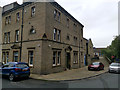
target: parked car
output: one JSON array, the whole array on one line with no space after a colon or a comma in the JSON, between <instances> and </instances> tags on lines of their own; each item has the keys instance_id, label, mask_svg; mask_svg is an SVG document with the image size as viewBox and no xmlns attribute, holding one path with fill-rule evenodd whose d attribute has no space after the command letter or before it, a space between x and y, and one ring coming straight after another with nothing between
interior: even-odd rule
<instances>
[{"instance_id":1,"label":"parked car","mask_svg":"<svg viewBox=\"0 0 120 90\"><path fill-rule=\"evenodd\" d=\"M120 63L111 63L109 67L109 73L115 72L113 73L120 73Z\"/></svg>"},{"instance_id":2,"label":"parked car","mask_svg":"<svg viewBox=\"0 0 120 90\"><path fill-rule=\"evenodd\" d=\"M88 66L88 70L99 70L97 71L101 70L104 70L104 66L103 63L99 62L94 62Z\"/></svg>"},{"instance_id":3,"label":"parked car","mask_svg":"<svg viewBox=\"0 0 120 90\"><path fill-rule=\"evenodd\" d=\"M29 77L30 75L30 68L27 63L21 62L10 62L8 63L3 65L0 69L2 71L2 75L4 75L8 76L10 81L12 81L16 79L16 78L23 77Z\"/></svg>"}]
</instances>

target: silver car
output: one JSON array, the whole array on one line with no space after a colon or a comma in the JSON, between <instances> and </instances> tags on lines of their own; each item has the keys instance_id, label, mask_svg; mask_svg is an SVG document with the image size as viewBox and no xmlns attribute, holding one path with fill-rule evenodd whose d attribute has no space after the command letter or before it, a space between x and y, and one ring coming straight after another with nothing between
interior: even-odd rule
<instances>
[{"instance_id":1,"label":"silver car","mask_svg":"<svg viewBox=\"0 0 120 90\"><path fill-rule=\"evenodd\" d=\"M109 73L113 72L116 73L120 73L120 63L111 63L109 67Z\"/></svg>"}]
</instances>

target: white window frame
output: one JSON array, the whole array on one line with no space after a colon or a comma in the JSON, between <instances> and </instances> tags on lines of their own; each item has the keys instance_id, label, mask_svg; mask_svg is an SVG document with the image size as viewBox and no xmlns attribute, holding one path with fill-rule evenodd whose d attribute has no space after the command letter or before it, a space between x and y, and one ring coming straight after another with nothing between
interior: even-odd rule
<instances>
[{"instance_id":1,"label":"white window frame","mask_svg":"<svg viewBox=\"0 0 120 90\"><path fill-rule=\"evenodd\" d=\"M16 20L17 22L20 21L20 12L16 13Z\"/></svg>"},{"instance_id":2,"label":"white window frame","mask_svg":"<svg viewBox=\"0 0 120 90\"><path fill-rule=\"evenodd\" d=\"M57 30L57 36L59 43L61 40L61 31L59 30Z\"/></svg>"},{"instance_id":3,"label":"white window frame","mask_svg":"<svg viewBox=\"0 0 120 90\"><path fill-rule=\"evenodd\" d=\"M8 41L9 44L10 42L10 32L8 32L8 37L7 35Z\"/></svg>"},{"instance_id":4,"label":"white window frame","mask_svg":"<svg viewBox=\"0 0 120 90\"><path fill-rule=\"evenodd\" d=\"M15 42L18 42L19 40L19 30L16 30L15 33Z\"/></svg>"},{"instance_id":5,"label":"white window frame","mask_svg":"<svg viewBox=\"0 0 120 90\"><path fill-rule=\"evenodd\" d=\"M57 54L57 65L61 65L61 51L58 51Z\"/></svg>"},{"instance_id":6,"label":"white window frame","mask_svg":"<svg viewBox=\"0 0 120 90\"><path fill-rule=\"evenodd\" d=\"M34 56L34 52L35 51L32 50L28 51L28 60L29 66L33 67ZM32 51L33 55L31 56L30 52L31 53ZM31 64L30 60L31 62L31 57L33 61L32 60L32 64Z\"/></svg>"},{"instance_id":7,"label":"white window frame","mask_svg":"<svg viewBox=\"0 0 120 90\"><path fill-rule=\"evenodd\" d=\"M32 8L31 6L31 17L35 16L35 12L36 10L34 5Z\"/></svg>"},{"instance_id":8,"label":"white window frame","mask_svg":"<svg viewBox=\"0 0 120 90\"><path fill-rule=\"evenodd\" d=\"M56 66L56 61L57 51L53 51L53 62L55 62L55 64L53 63L52 62L53 66ZM54 56L54 54L55 54L55 55ZM55 59L55 60L54 61L54 59Z\"/></svg>"},{"instance_id":9,"label":"white window frame","mask_svg":"<svg viewBox=\"0 0 120 90\"><path fill-rule=\"evenodd\" d=\"M58 29L54 28L53 39L54 41L58 41L56 40L57 38L57 30Z\"/></svg>"}]
</instances>

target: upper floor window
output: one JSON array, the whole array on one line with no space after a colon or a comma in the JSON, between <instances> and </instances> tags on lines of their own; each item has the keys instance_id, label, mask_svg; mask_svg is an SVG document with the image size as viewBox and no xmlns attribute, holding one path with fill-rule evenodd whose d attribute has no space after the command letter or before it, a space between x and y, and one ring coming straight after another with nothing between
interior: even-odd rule
<instances>
[{"instance_id":1,"label":"upper floor window","mask_svg":"<svg viewBox=\"0 0 120 90\"><path fill-rule=\"evenodd\" d=\"M10 32L8 32L8 43L10 43Z\"/></svg>"},{"instance_id":2,"label":"upper floor window","mask_svg":"<svg viewBox=\"0 0 120 90\"><path fill-rule=\"evenodd\" d=\"M35 16L35 6L31 8L31 17Z\"/></svg>"},{"instance_id":3,"label":"upper floor window","mask_svg":"<svg viewBox=\"0 0 120 90\"><path fill-rule=\"evenodd\" d=\"M54 29L53 40L56 41L57 33L57 29L56 28Z\"/></svg>"},{"instance_id":4,"label":"upper floor window","mask_svg":"<svg viewBox=\"0 0 120 90\"><path fill-rule=\"evenodd\" d=\"M18 42L19 40L19 30L16 30L15 33L15 42Z\"/></svg>"},{"instance_id":5,"label":"upper floor window","mask_svg":"<svg viewBox=\"0 0 120 90\"><path fill-rule=\"evenodd\" d=\"M11 22L11 16L7 16L5 19L5 25L12 23Z\"/></svg>"},{"instance_id":6,"label":"upper floor window","mask_svg":"<svg viewBox=\"0 0 120 90\"><path fill-rule=\"evenodd\" d=\"M73 29L76 30L77 28L77 24L75 22L73 25Z\"/></svg>"},{"instance_id":7,"label":"upper floor window","mask_svg":"<svg viewBox=\"0 0 120 90\"><path fill-rule=\"evenodd\" d=\"M53 40L55 41L59 41L60 43L61 39L61 31L55 28L54 29Z\"/></svg>"},{"instance_id":8,"label":"upper floor window","mask_svg":"<svg viewBox=\"0 0 120 90\"><path fill-rule=\"evenodd\" d=\"M8 33L4 33L4 43L10 43L10 32L6 32Z\"/></svg>"},{"instance_id":9,"label":"upper floor window","mask_svg":"<svg viewBox=\"0 0 120 90\"><path fill-rule=\"evenodd\" d=\"M16 15L16 21L18 22L20 19L20 15L19 11Z\"/></svg>"},{"instance_id":10,"label":"upper floor window","mask_svg":"<svg viewBox=\"0 0 120 90\"><path fill-rule=\"evenodd\" d=\"M5 20L5 25L9 24L8 23L8 17L6 17Z\"/></svg>"},{"instance_id":11,"label":"upper floor window","mask_svg":"<svg viewBox=\"0 0 120 90\"><path fill-rule=\"evenodd\" d=\"M78 37L74 36L74 43L76 46L77 42L77 38Z\"/></svg>"},{"instance_id":12,"label":"upper floor window","mask_svg":"<svg viewBox=\"0 0 120 90\"><path fill-rule=\"evenodd\" d=\"M55 10L54 11L54 17L57 21L61 21L60 20L61 13L59 11Z\"/></svg>"},{"instance_id":13,"label":"upper floor window","mask_svg":"<svg viewBox=\"0 0 120 90\"><path fill-rule=\"evenodd\" d=\"M7 33L4 33L4 43L7 43Z\"/></svg>"},{"instance_id":14,"label":"upper floor window","mask_svg":"<svg viewBox=\"0 0 120 90\"><path fill-rule=\"evenodd\" d=\"M69 19L67 17L67 27L69 27Z\"/></svg>"},{"instance_id":15,"label":"upper floor window","mask_svg":"<svg viewBox=\"0 0 120 90\"><path fill-rule=\"evenodd\" d=\"M61 31L59 30L57 30L57 34L58 40L59 42L61 38Z\"/></svg>"},{"instance_id":16,"label":"upper floor window","mask_svg":"<svg viewBox=\"0 0 120 90\"><path fill-rule=\"evenodd\" d=\"M11 22L11 16L9 16L8 20L8 24L12 23Z\"/></svg>"}]
</instances>

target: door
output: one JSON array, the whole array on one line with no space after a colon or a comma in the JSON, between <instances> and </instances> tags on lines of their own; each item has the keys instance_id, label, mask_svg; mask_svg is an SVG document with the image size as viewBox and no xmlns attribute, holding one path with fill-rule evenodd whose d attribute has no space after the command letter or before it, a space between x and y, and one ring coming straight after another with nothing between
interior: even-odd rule
<instances>
[{"instance_id":1,"label":"door","mask_svg":"<svg viewBox=\"0 0 120 90\"><path fill-rule=\"evenodd\" d=\"M66 53L66 66L69 70L71 68L70 59L70 53Z\"/></svg>"}]
</instances>

